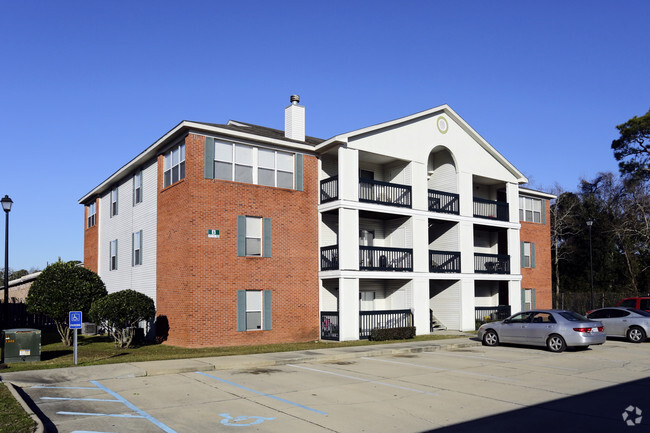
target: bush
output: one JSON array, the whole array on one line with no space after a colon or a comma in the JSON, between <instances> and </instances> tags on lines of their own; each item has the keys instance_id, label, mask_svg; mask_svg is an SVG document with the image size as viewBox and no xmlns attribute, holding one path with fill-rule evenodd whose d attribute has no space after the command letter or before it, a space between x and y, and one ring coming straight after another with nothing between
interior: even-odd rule
<instances>
[{"instance_id":1,"label":"bush","mask_svg":"<svg viewBox=\"0 0 650 433\"><path fill-rule=\"evenodd\" d=\"M97 324L105 327L113 338L117 347L128 348L132 342L135 334L135 330L139 322L144 321L152 321L155 315L155 308L154 301L146 295L132 290L125 290L116 292L94 302L90 310L90 316Z\"/></svg>"},{"instance_id":2,"label":"bush","mask_svg":"<svg viewBox=\"0 0 650 433\"><path fill-rule=\"evenodd\" d=\"M373 341L399 340L402 339L410 339L415 337L416 328L412 326L410 327L403 327L384 329L380 329L376 328L371 331L369 339Z\"/></svg>"}]
</instances>

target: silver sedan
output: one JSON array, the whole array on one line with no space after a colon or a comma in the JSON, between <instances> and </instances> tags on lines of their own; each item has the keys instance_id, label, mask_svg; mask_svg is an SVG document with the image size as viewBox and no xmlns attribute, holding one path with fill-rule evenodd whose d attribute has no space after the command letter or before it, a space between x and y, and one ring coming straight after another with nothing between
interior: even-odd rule
<instances>
[{"instance_id":1,"label":"silver sedan","mask_svg":"<svg viewBox=\"0 0 650 433\"><path fill-rule=\"evenodd\" d=\"M546 346L551 352L562 352L568 347L586 348L590 345L596 345L603 344L607 339L601 322L590 320L576 313L565 310L536 310L520 312L502 321L486 323L481 326L478 331L478 336L486 346L495 346L501 343L509 343L542 346Z\"/></svg>"},{"instance_id":2,"label":"silver sedan","mask_svg":"<svg viewBox=\"0 0 650 433\"><path fill-rule=\"evenodd\" d=\"M603 323L607 336L624 337L629 341L635 343L639 343L645 341L650 332L650 313L633 308L617 307L610 307L593 310L587 314L588 319L598 320Z\"/></svg>"}]
</instances>

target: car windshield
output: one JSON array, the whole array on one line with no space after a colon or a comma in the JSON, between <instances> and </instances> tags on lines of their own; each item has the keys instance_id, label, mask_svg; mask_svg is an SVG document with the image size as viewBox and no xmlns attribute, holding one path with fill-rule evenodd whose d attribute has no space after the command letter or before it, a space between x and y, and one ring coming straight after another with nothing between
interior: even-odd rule
<instances>
[{"instance_id":1,"label":"car windshield","mask_svg":"<svg viewBox=\"0 0 650 433\"><path fill-rule=\"evenodd\" d=\"M635 313L646 317L650 317L650 312L633 308L627 308L627 310Z\"/></svg>"},{"instance_id":2,"label":"car windshield","mask_svg":"<svg viewBox=\"0 0 650 433\"><path fill-rule=\"evenodd\" d=\"M570 311L562 311L558 313L560 315L567 320L572 321L590 321L586 317Z\"/></svg>"}]
</instances>

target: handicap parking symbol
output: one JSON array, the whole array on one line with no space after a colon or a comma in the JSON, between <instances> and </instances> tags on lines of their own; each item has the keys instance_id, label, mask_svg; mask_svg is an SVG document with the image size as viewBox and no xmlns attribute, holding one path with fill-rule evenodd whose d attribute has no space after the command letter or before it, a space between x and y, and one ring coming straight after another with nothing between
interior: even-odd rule
<instances>
[{"instance_id":1,"label":"handicap parking symbol","mask_svg":"<svg viewBox=\"0 0 650 433\"><path fill-rule=\"evenodd\" d=\"M273 420L276 418L272 417L249 416L245 416L231 417L229 413L223 413L218 415L225 418L221 420L221 424L229 426L249 426L253 425L260 424L267 420ZM252 420L252 422L242 422L248 420L248 421Z\"/></svg>"}]
</instances>

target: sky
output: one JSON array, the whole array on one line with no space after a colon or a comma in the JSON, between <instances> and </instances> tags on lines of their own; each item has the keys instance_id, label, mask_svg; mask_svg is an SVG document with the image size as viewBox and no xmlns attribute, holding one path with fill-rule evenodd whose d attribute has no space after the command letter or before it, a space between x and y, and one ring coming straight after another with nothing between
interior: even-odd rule
<instances>
[{"instance_id":1,"label":"sky","mask_svg":"<svg viewBox=\"0 0 650 433\"><path fill-rule=\"evenodd\" d=\"M557 184L565 190L576 191L581 178L591 179L601 171L618 171L610 143L619 136L615 126L650 110L649 2L645 0L607 1L439 1L240 1L58 0L0 0L0 198L8 194L14 203L9 216L9 267L14 270L41 268L57 260L83 260L83 207L78 200L184 119L222 124L231 119L282 129L290 94L299 94L306 109L306 135L325 138L447 104L530 180L530 187L547 191Z\"/></svg>"}]
</instances>

